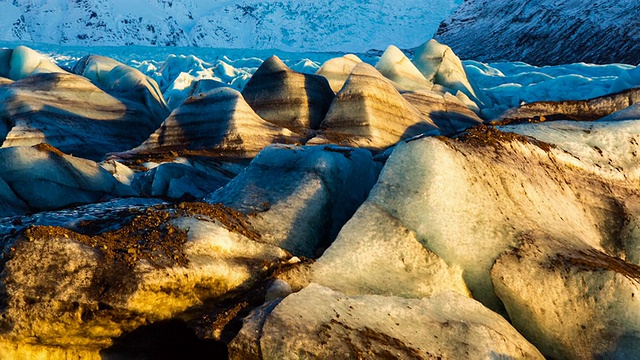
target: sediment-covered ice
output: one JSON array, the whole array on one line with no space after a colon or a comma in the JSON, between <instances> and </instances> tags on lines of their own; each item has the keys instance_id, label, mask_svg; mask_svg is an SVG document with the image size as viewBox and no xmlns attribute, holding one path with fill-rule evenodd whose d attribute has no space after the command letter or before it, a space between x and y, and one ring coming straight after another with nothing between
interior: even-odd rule
<instances>
[{"instance_id":1,"label":"sediment-covered ice","mask_svg":"<svg viewBox=\"0 0 640 360\"><path fill-rule=\"evenodd\" d=\"M205 93L200 94L190 98L175 110L171 114L149 138L130 152L135 153L154 153L185 149L217 151L231 156L252 157L269 144L281 142L286 143L292 143L303 141L301 136L289 130L268 122L258 116L246 102L239 91L226 87L220 87Z\"/></svg>"},{"instance_id":2,"label":"sediment-covered ice","mask_svg":"<svg viewBox=\"0 0 640 360\"><path fill-rule=\"evenodd\" d=\"M33 145L46 142L66 153L99 161L108 152L127 150L143 141L161 123L152 111L138 102L122 98L116 98L99 88L84 77L67 73L43 73L31 76L4 86L0 87L0 117L4 126L0 126L0 138L3 147L27 145Z\"/></svg>"},{"instance_id":3,"label":"sediment-covered ice","mask_svg":"<svg viewBox=\"0 0 640 360\"><path fill-rule=\"evenodd\" d=\"M585 121L593 121L607 116L640 102L640 87L624 90L618 93L610 94L590 99L584 100L544 101L525 104L509 110L500 115L498 119L520 120L536 118L553 120L566 119Z\"/></svg>"},{"instance_id":4,"label":"sediment-covered ice","mask_svg":"<svg viewBox=\"0 0 640 360\"><path fill-rule=\"evenodd\" d=\"M427 138L402 143L393 152L365 204L376 205L416 234L418 241L439 256L450 266L460 266L463 270L463 277L474 297L493 309L500 310L500 305L491 288L489 269L499 254L515 245L518 234L542 228L560 239L579 239L597 249L616 255L624 254L618 235L622 219L620 211L636 177L633 171L628 172L626 179L608 179L560 161L556 153L562 153L524 138L502 135L496 130L474 130L464 141ZM624 137L628 143L636 136L633 131L622 133L613 127L608 133ZM629 160L634 156L632 151L623 155Z\"/></svg>"},{"instance_id":5,"label":"sediment-covered ice","mask_svg":"<svg viewBox=\"0 0 640 360\"><path fill-rule=\"evenodd\" d=\"M394 144L402 139L428 132L438 134L437 127L432 120L424 116L399 93L388 79L384 78L375 68L365 63L358 63L354 68L342 89L336 96L321 126L324 131L324 135L328 140L345 145L364 147L376 150L381 150Z\"/></svg>"},{"instance_id":6,"label":"sediment-covered ice","mask_svg":"<svg viewBox=\"0 0 640 360\"><path fill-rule=\"evenodd\" d=\"M334 95L327 80L321 76L296 72L287 67L277 56L272 56L263 63L253 75L242 91L243 96L247 102L259 116L272 123L302 134L310 129L317 129L328 110Z\"/></svg>"},{"instance_id":7,"label":"sediment-covered ice","mask_svg":"<svg viewBox=\"0 0 640 360\"><path fill-rule=\"evenodd\" d=\"M640 357L640 305L636 297L639 293L640 268L578 242L570 242L545 235L542 231L524 235L519 246L499 257L490 272L497 296L503 301L515 327L537 347L548 358L580 359L605 358L622 359L632 359Z\"/></svg>"}]
</instances>

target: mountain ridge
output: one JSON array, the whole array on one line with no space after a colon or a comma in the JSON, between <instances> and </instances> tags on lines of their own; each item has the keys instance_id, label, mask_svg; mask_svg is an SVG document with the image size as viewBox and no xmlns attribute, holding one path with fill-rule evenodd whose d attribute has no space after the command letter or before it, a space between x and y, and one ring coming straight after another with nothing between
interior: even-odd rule
<instances>
[{"instance_id":1,"label":"mountain ridge","mask_svg":"<svg viewBox=\"0 0 640 360\"><path fill-rule=\"evenodd\" d=\"M538 66L563 64L581 62L601 64L610 63L623 63L635 65L640 64L640 2L633 0L605 1L562 0L543 0L534 3L526 0L465 0L454 12L451 16L442 22L436 34L435 39L450 46L461 58L487 62L500 61L521 61Z\"/></svg>"}]
</instances>

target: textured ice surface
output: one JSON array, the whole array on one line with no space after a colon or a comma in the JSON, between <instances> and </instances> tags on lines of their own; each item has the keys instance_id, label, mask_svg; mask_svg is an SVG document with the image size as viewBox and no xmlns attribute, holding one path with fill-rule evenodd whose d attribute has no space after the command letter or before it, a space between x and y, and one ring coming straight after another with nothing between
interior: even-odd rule
<instances>
[{"instance_id":1,"label":"textured ice surface","mask_svg":"<svg viewBox=\"0 0 640 360\"><path fill-rule=\"evenodd\" d=\"M534 233L525 236L522 244L515 249L500 256L491 270L491 274L497 295L502 299L516 328L534 344L547 358L582 359L594 358L635 359L640 357L640 306L636 295L640 295L640 268L579 243L556 239Z\"/></svg>"},{"instance_id":2,"label":"textured ice surface","mask_svg":"<svg viewBox=\"0 0 640 360\"><path fill-rule=\"evenodd\" d=\"M368 151L334 146L294 146L272 145L267 147L258 154L244 172L240 174L224 187L205 198L208 203L220 203L251 215L251 224L261 233L263 241L277 245L296 255L313 256L317 247L334 238L342 226L366 197L377 176L379 166L374 163Z\"/></svg>"},{"instance_id":3,"label":"textured ice surface","mask_svg":"<svg viewBox=\"0 0 640 360\"><path fill-rule=\"evenodd\" d=\"M502 317L484 307L476 301L452 292L444 293L425 299L410 299L372 295L360 296L349 296L312 283L300 292L290 295L277 305L264 321L259 346L262 357L270 359L330 358L338 354L346 358L370 357L381 358L390 354L399 359L431 358L488 358L497 357L529 359L542 359L541 354ZM250 325L259 324L259 318Z\"/></svg>"},{"instance_id":4,"label":"textured ice surface","mask_svg":"<svg viewBox=\"0 0 640 360\"><path fill-rule=\"evenodd\" d=\"M92 161L63 154L47 148L29 147L21 147L0 148L0 178L12 189L13 193L21 199L31 208L35 210L48 210L78 203L93 203L109 197L136 195L133 190L119 182L108 172Z\"/></svg>"},{"instance_id":5,"label":"textured ice surface","mask_svg":"<svg viewBox=\"0 0 640 360\"><path fill-rule=\"evenodd\" d=\"M578 167L607 178L621 180L635 180L640 179L640 164L637 157L640 150L640 121L603 121L591 122L555 121L533 124L506 126L499 128L503 131L516 133L532 137L557 146L550 150L557 159L568 165Z\"/></svg>"},{"instance_id":6,"label":"textured ice surface","mask_svg":"<svg viewBox=\"0 0 640 360\"><path fill-rule=\"evenodd\" d=\"M499 304L492 290L488 271L497 256L514 245L518 234L541 229L562 239L578 239L610 254L633 253L635 249L621 249L618 237L621 226L621 211L633 213L634 202L624 203L628 193L639 177L634 164L637 148L637 125L628 123L626 128L601 127L602 135L594 134L594 141L603 143L602 162L607 163L609 158L627 169L618 170L613 166L600 170L589 161L600 156L595 148L579 144L576 137L569 137L567 142L558 141L558 148L546 151L532 144L515 140L488 138L487 142L469 143L429 138L414 140L398 145L389 159L365 204L376 205L416 234L418 241L446 261L449 266L457 265L463 268L463 277L475 297L493 309L499 309ZM562 146L574 146L582 152L594 151L582 161L563 151ZM561 127L548 131L559 137L566 133ZM581 136L581 129L576 129L573 136ZM601 173L612 174L606 178L599 177ZM616 149L616 143L629 145ZM605 146L607 139L611 139L609 148Z\"/></svg>"},{"instance_id":7,"label":"textured ice surface","mask_svg":"<svg viewBox=\"0 0 640 360\"><path fill-rule=\"evenodd\" d=\"M468 82L474 85L474 90L487 104L479 104L487 118L493 118L508 109L524 103L549 100L581 100L616 92L640 85L640 70L635 66L621 64L597 65L580 63L563 65L538 67L519 62L488 64L470 60L461 62ZM343 54L305 52L293 53L276 50L224 49L145 47L131 47L92 47L92 52L113 58L137 69L157 82L167 101L173 109L185 98L193 93L194 84L199 80L214 80L239 90L243 88L251 76L265 59L276 54L289 67L307 72ZM64 67L73 67L76 61L86 55L86 48L40 44L29 45ZM327 71L327 77L333 90L337 92L355 64L353 60L343 59L333 64L330 70L319 69L320 73ZM460 69L452 62L444 79L454 80L460 78ZM377 64L379 57L371 54L356 54L360 59L372 65ZM412 58L413 63L425 63L425 59L418 59L423 54L418 50ZM21 44L13 42L4 42L0 45L13 48ZM442 55L435 52L432 60L433 64ZM444 58L452 58L451 53ZM458 94L464 94L469 91L462 91ZM391 42L384 47L395 43Z\"/></svg>"}]
</instances>

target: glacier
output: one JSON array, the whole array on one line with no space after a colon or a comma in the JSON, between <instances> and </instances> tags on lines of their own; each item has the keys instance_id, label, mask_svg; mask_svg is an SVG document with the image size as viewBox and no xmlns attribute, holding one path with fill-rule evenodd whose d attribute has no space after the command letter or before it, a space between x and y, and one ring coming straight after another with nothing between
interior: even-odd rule
<instances>
[{"instance_id":1,"label":"glacier","mask_svg":"<svg viewBox=\"0 0 640 360\"><path fill-rule=\"evenodd\" d=\"M638 358L640 346L637 297L640 293L640 204L638 155L640 151L640 70L634 65L582 63L539 67L520 62L487 63L461 59L448 45L429 40L412 52L390 44L384 52L297 52L217 48L81 47L3 42L0 57L0 253L0 358L88 358L142 356L161 359L184 356L241 359L396 355L401 358L431 357L596 358Z\"/></svg>"}]
</instances>

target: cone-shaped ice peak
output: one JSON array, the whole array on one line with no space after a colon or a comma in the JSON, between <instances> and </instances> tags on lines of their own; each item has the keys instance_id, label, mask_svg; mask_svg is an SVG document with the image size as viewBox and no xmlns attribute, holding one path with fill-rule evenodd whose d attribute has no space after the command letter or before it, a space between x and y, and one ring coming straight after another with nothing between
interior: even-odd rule
<instances>
[{"instance_id":1,"label":"cone-shaped ice peak","mask_svg":"<svg viewBox=\"0 0 640 360\"><path fill-rule=\"evenodd\" d=\"M263 63L247 84L242 92L243 96L258 115L270 122L297 132L305 132L309 129L317 129L328 109L334 94L325 78L317 75L299 73L290 69L276 56L272 56Z\"/></svg>"},{"instance_id":2,"label":"cone-shaped ice peak","mask_svg":"<svg viewBox=\"0 0 640 360\"><path fill-rule=\"evenodd\" d=\"M290 143L302 141L301 137L287 129L281 128L266 121L256 114L243 98L240 92L231 88L221 87L188 99L165 120L157 131L150 136L148 140L132 151L141 153L160 152L183 149L220 151L228 155L247 157L255 156L263 147L275 142L283 142Z\"/></svg>"},{"instance_id":3,"label":"cone-shaped ice peak","mask_svg":"<svg viewBox=\"0 0 640 360\"><path fill-rule=\"evenodd\" d=\"M430 119L426 118L406 100L402 96L394 87L390 81L385 78L374 68L370 65L365 63L358 63L354 68L343 88L336 96L322 125L327 139L340 143L348 144L380 150L392 145L402 139L428 132L437 133L437 127Z\"/></svg>"}]
</instances>

